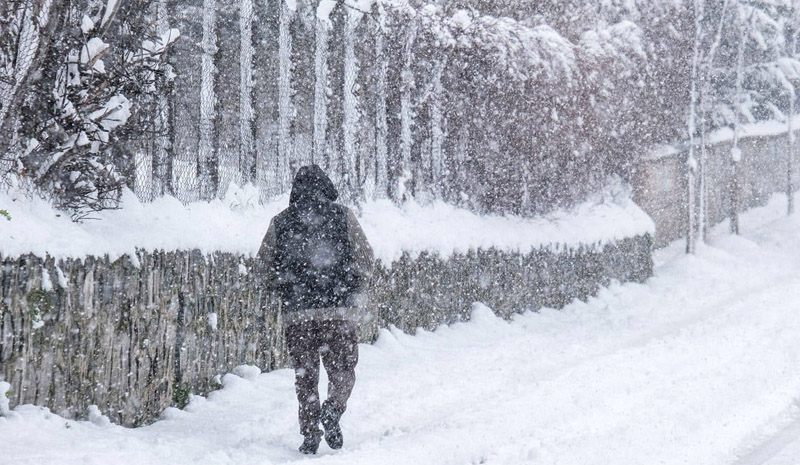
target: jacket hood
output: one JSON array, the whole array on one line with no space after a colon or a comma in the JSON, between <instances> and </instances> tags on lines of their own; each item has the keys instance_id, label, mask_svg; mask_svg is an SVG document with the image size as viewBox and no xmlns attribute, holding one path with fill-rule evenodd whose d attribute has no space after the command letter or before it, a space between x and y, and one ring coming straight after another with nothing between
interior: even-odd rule
<instances>
[{"instance_id":1,"label":"jacket hood","mask_svg":"<svg viewBox=\"0 0 800 465\"><path fill-rule=\"evenodd\" d=\"M290 198L290 204L306 201L316 201L320 202L331 201L335 201L338 197L338 192L331 180L318 165L314 164L301 167L294 178Z\"/></svg>"}]
</instances>

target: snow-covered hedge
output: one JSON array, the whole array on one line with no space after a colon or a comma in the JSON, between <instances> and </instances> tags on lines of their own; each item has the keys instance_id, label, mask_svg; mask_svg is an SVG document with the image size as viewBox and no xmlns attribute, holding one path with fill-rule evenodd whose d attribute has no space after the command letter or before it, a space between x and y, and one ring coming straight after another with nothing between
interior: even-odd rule
<instances>
[{"instance_id":1,"label":"snow-covered hedge","mask_svg":"<svg viewBox=\"0 0 800 465\"><path fill-rule=\"evenodd\" d=\"M0 216L0 377L11 384L11 404L32 403L71 415L82 415L92 403L116 422L134 425L151 420L167 406L185 403L189 392L206 392L216 386L215 378L246 362L266 370L284 366L285 358L277 308L258 284L253 259L271 217L286 206L287 199L259 206L257 189L232 191L226 199L185 206L171 197L141 204L131 192L125 193L122 210L98 212L98 220L74 223L43 201L2 194L0 204L11 219ZM485 302L503 316L544 306L559 308L574 298L586 298L611 281L643 280L651 274L650 246L654 225L619 183L602 195L574 209L536 218L479 215L437 201L426 205L409 202L400 207L388 201L367 202L357 212L377 259L369 314L361 329L361 339L370 340L378 326L394 325L409 332L465 319L474 301Z\"/></svg>"},{"instance_id":2,"label":"snow-covered hedge","mask_svg":"<svg viewBox=\"0 0 800 465\"><path fill-rule=\"evenodd\" d=\"M188 252L137 252L134 256L43 259L35 255L0 257L3 271L0 286L0 378L11 383L10 400L13 405L28 403L45 406L67 416L84 415L90 405L96 405L114 421L133 426L154 419L167 405L183 405L190 392L203 393L218 386L218 377L243 363L254 364L265 370L284 367L285 359L279 315L251 272L254 259L241 254ZM621 240L577 248L543 247L527 252L488 249L442 256L434 253L404 254L389 266L380 262L374 278L370 320L362 324L361 339L370 341L378 326L394 325L408 331L464 320L473 301L484 301L503 315L541 306L560 307L574 298L585 298L612 280L643 280L651 274L650 233Z\"/></svg>"}]
</instances>

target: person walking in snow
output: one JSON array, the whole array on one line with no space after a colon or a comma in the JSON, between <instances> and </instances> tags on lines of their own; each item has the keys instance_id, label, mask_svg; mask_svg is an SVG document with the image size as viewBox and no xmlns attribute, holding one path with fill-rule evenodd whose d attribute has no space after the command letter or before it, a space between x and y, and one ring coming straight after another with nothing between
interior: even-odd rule
<instances>
[{"instance_id":1,"label":"person walking in snow","mask_svg":"<svg viewBox=\"0 0 800 465\"><path fill-rule=\"evenodd\" d=\"M295 384L299 407L299 422L304 441L298 450L304 454L316 454L323 434L318 425L323 425L325 441L333 449L340 449L344 442L339 422L355 383L355 367L358 361L356 322L360 317L360 294L372 274L373 252L354 214L346 207L335 202L338 192L329 177L316 164L300 168L293 181L289 207L272 219L259 251L258 257L266 287L277 293L280 300L286 340L295 373ZM329 379L328 399L320 405L318 388L321 358Z\"/></svg>"}]
</instances>

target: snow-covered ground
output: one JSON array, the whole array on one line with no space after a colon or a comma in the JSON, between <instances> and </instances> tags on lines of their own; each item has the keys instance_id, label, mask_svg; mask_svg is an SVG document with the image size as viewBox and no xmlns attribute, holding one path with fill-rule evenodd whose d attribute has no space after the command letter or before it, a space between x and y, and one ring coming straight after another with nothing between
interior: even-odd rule
<instances>
[{"instance_id":1,"label":"snow-covered ground","mask_svg":"<svg viewBox=\"0 0 800 465\"><path fill-rule=\"evenodd\" d=\"M162 420L141 429L127 429L107 424L95 413L92 421L69 421L36 406L20 406L0 421L0 464L263 464L313 461L322 464L599 464L786 465L800 462L800 216L784 218L785 200L778 196L770 205L742 216L742 237L730 237L722 224L695 256L684 256L680 242L657 252L655 276L643 284L613 285L588 302L575 302L563 310L520 314L511 323L497 318L483 305L474 305L472 321L410 336L394 331L383 331L375 346L362 345L356 388L344 420L345 449L335 452L323 445L317 458L300 456L292 373L288 369L260 375L254 367L241 367L224 378L224 388L204 398L194 397L185 411L167 409Z\"/></svg>"}]
</instances>

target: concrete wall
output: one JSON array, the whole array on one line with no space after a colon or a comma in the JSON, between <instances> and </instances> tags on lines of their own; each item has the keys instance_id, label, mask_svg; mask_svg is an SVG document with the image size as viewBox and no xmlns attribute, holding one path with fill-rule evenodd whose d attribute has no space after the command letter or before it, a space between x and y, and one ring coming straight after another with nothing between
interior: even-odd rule
<instances>
[{"instance_id":1,"label":"concrete wall","mask_svg":"<svg viewBox=\"0 0 800 465\"><path fill-rule=\"evenodd\" d=\"M646 158L638 164L634 181L634 199L656 222L655 246L660 247L682 237L687 237L687 180L686 159L689 153L684 150L669 155ZM775 192L786 192L787 174L788 133L783 134L745 137L740 140L742 156L740 164L740 211L765 204ZM714 225L730 217L731 207L730 185L732 176L731 151L732 141L724 141L707 147L707 173L708 211L710 224ZM796 187L800 181L800 174L795 168L794 177ZM800 159L796 150L794 156L796 168ZM696 192L699 192L699 179L697 179ZM695 155L699 160L699 149Z\"/></svg>"}]
</instances>

